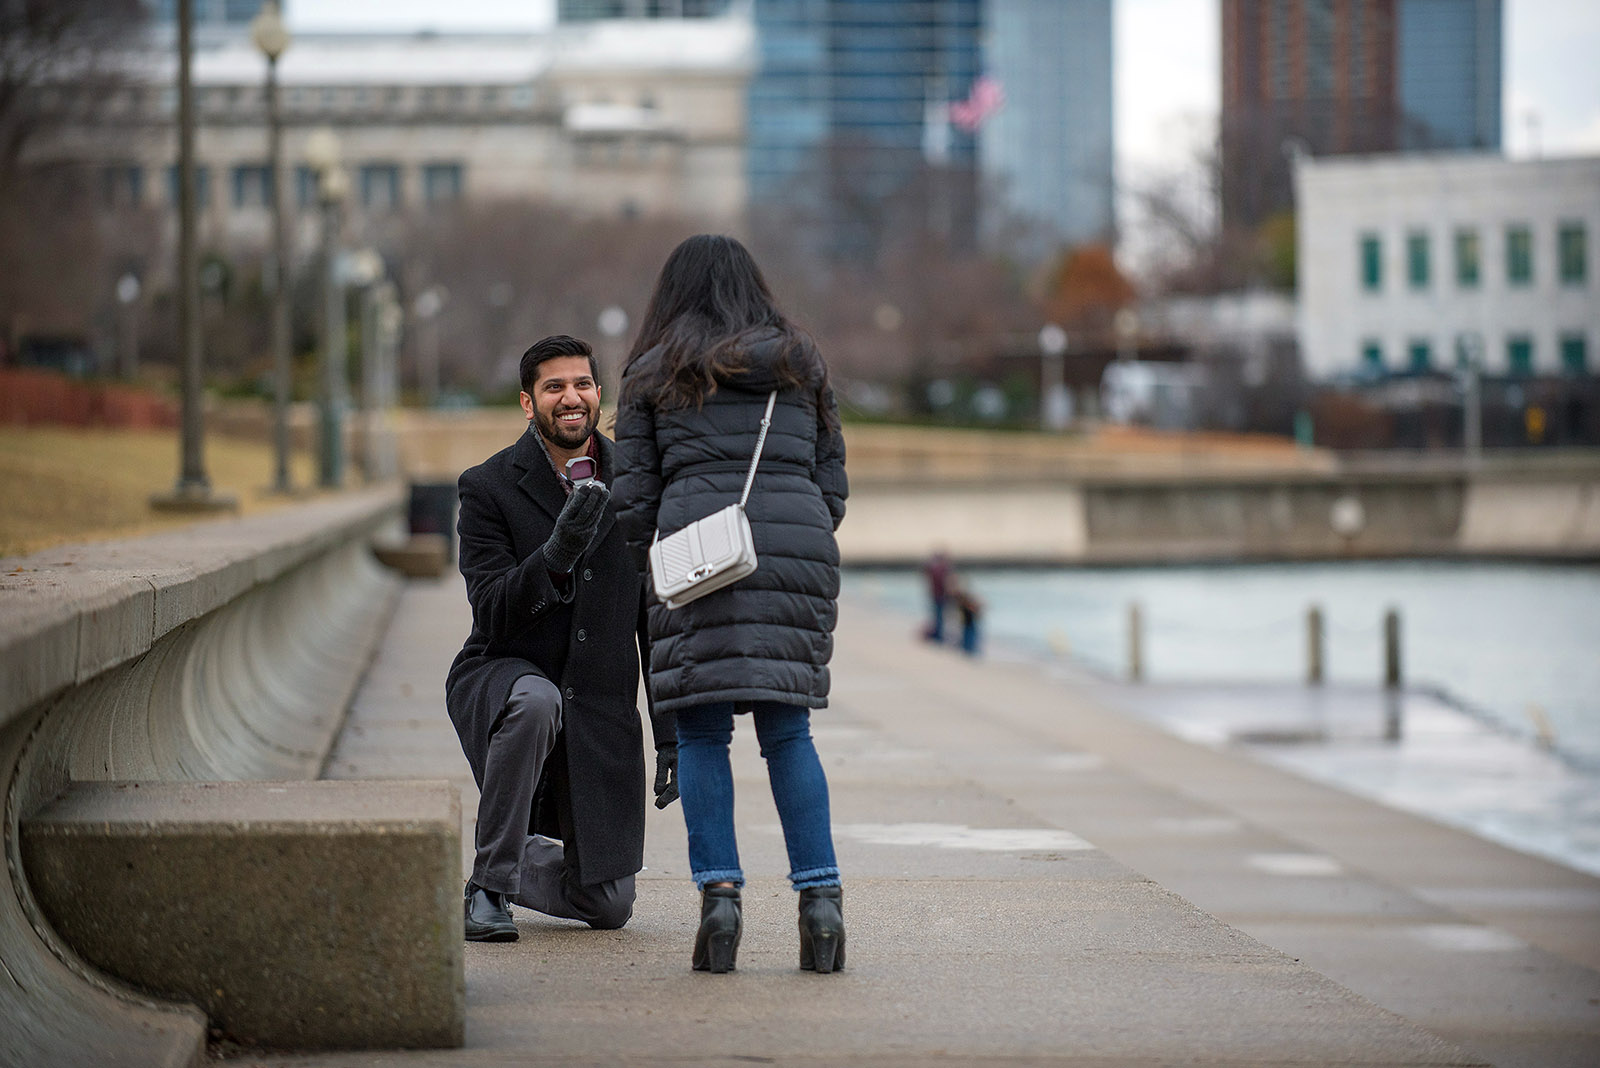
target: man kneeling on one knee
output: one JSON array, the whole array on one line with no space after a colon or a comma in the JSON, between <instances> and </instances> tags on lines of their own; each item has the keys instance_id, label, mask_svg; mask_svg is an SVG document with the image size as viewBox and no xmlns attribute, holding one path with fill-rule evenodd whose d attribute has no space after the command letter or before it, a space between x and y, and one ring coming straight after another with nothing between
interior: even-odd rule
<instances>
[{"instance_id":1,"label":"man kneeling on one knee","mask_svg":"<svg viewBox=\"0 0 1600 1068\"><path fill-rule=\"evenodd\" d=\"M614 472L614 444L597 432L600 392L595 361L588 343L563 335L538 341L521 357L521 402L529 426L516 443L463 473L459 481L460 565L473 615L472 631L446 678L447 707L480 790L473 873L465 889L465 930L468 941L513 941L519 936L508 903L606 928L622 927L631 916L643 854L645 774L640 717L636 706L641 656L648 657L642 579L616 525L608 488ZM655 803L662 808L677 798L675 726L672 715L650 711L656 752Z\"/></svg>"}]
</instances>

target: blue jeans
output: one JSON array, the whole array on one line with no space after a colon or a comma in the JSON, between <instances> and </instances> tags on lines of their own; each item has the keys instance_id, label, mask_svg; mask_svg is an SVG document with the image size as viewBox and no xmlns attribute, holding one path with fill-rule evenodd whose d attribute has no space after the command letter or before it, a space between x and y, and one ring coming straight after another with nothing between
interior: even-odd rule
<instances>
[{"instance_id":1,"label":"blue jeans","mask_svg":"<svg viewBox=\"0 0 1600 1068\"><path fill-rule=\"evenodd\" d=\"M750 706L784 835L791 870L788 876L796 890L840 884L832 842L827 783L810 734L808 708L759 701ZM700 889L718 881L744 885L734 829L734 785L729 756L735 704L724 702L681 709L677 712L678 772L692 877Z\"/></svg>"}]
</instances>

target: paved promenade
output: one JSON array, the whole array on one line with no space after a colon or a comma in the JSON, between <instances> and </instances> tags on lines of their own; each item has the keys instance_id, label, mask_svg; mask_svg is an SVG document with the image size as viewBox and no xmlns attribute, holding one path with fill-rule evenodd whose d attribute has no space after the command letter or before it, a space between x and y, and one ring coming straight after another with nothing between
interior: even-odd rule
<instances>
[{"instance_id":1,"label":"paved promenade","mask_svg":"<svg viewBox=\"0 0 1600 1068\"><path fill-rule=\"evenodd\" d=\"M849 600L838 631L833 706L813 720L831 785L849 928L849 969L833 977L800 972L781 836L750 729L736 734L740 841L750 879L738 972L723 977L691 973L688 961L698 902L686 875L680 811L652 812L636 916L623 931L599 932L516 909L523 938L514 945L468 945L466 1050L246 1058L276 1065L740 1064L1423 1065L1600 1065L1600 881L1299 779L1244 757L1186 743L1135 717L1106 710L1112 691L1070 688L1018 663L974 662L912 642L908 623ZM334 778L450 778L462 786L467 841L476 794L442 707L442 677L469 624L461 582L411 583L328 769Z\"/></svg>"}]
</instances>

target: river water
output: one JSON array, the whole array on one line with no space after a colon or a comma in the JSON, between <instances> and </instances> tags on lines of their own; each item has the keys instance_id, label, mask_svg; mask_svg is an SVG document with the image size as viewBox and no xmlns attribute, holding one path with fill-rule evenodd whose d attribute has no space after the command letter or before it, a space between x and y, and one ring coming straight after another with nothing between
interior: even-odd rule
<instances>
[{"instance_id":1,"label":"river water","mask_svg":"<svg viewBox=\"0 0 1600 1068\"><path fill-rule=\"evenodd\" d=\"M1062 675L1099 687L1098 697L1204 743L1315 736L1320 744L1254 745L1257 754L1306 775L1471 829L1495 839L1600 874L1600 566L1441 562L1353 562L1321 564L971 570L962 576L983 602L986 656L1040 660ZM924 582L914 571L860 570L846 573L845 590L905 614L910 631L926 613ZM1392 607L1400 614L1406 746L1383 744L1383 614ZM1306 688L1306 612L1319 605L1325 621L1325 688ZM1129 605L1137 602L1142 617L1145 687L1113 683L1127 674Z\"/></svg>"}]
</instances>

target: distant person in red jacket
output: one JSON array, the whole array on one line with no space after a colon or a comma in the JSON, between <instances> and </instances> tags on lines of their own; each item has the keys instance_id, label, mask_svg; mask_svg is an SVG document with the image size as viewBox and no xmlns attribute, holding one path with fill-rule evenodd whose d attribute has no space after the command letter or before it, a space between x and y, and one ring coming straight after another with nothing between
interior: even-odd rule
<instances>
[{"instance_id":1,"label":"distant person in red jacket","mask_svg":"<svg viewBox=\"0 0 1600 1068\"><path fill-rule=\"evenodd\" d=\"M941 644L944 640L944 616L952 575L952 566L948 554L939 548L924 566L924 573L927 581L932 621L924 631L925 640Z\"/></svg>"}]
</instances>

